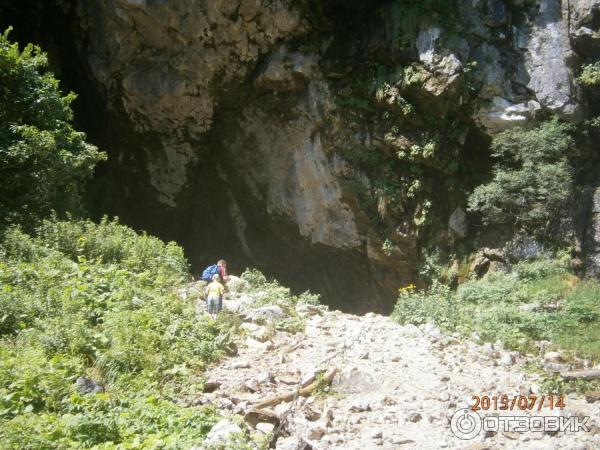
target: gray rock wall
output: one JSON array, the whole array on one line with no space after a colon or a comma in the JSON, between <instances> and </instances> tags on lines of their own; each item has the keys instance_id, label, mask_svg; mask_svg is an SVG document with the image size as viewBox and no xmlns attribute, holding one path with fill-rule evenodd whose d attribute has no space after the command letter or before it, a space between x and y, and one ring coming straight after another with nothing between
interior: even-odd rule
<instances>
[{"instance_id":1,"label":"gray rock wall","mask_svg":"<svg viewBox=\"0 0 600 450\"><path fill-rule=\"evenodd\" d=\"M364 189L373 189L373 180L348 162L338 149L369 145L395 152L406 147L412 138L410 126L399 134L389 133L377 123L360 128L347 121L351 108L339 105L340 82L353 67L379 61L392 67L415 63L424 82L413 96L442 121L466 102L461 90L465 70L474 64L473 75L478 90L471 116L460 118L463 131L453 145L464 147L469 128L481 127L487 135L549 113L577 123L584 113L573 78L579 55L597 52L598 1L541 0L532 2L492 0L466 0L459 3L461 34L447 31L433 18L420 26L412 50L395 53L386 5L375 2L361 5L360 17L351 33L329 16L339 14L333 2L323 2L321 12L293 0L173 1L90 0L77 2L75 16L77 46L91 78L116 116L127 122L135 135L145 137L132 145L141 148L142 182L157 206L157 215L187 220L185 212L196 208L199 195L213 196L230 223L218 225L227 230L223 249L237 248L249 261L271 266L278 256L273 250L280 245L302 262L313 265L312 253L324 263L309 276L331 295L337 295L332 278L345 268L333 268L326 254L347 255L348 290L337 303L359 303L364 296L375 298L373 308L389 309L398 287L414 279L420 237L412 225L397 224L392 251L383 251L383 238L373 231L379 221L366 210L349 179L361 182ZM402 104L398 86L389 85L368 100L392 109ZM210 229L219 215L198 213L193 225ZM447 222L462 203L455 200L441 208ZM455 231L439 239L464 238ZM346 50L332 49L342 40ZM385 201L378 206L385 216ZM353 290L360 293L349 299Z\"/></svg>"}]
</instances>

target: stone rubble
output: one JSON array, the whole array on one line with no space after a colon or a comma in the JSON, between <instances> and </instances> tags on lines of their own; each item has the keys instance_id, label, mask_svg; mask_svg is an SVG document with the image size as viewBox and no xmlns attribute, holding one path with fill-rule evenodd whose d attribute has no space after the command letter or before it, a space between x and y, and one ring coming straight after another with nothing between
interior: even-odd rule
<instances>
[{"instance_id":1,"label":"stone rubble","mask_svg":"<svg viewBox=\"0 0 600 450\"><path fill-rule=\"evenodd\" d=\"M480 416L502 415L589 416L591 432L563 433L517 432L512 429L494 433L482 433L471 440L460 440L450 430L450 421L456 410L473 406L473 396L515 396L541 393L539 375L527 373L522 365L528 361L524 355L503 349L500 344L481 343L477 335L466 341L445 335L435 326L399 325L387 317L370 313L362 317L301 305L297 308L307 315L305 331L293 334L274 330L263 343L249 337L239 349L239 355L224 360L206 372L213 386L218 386L212 394L201 394L207 399L197 404L213 404L224 417L245 416L248 427L267 437L271 436L277 450L306 449L449 449L600 449L600 404L596 398L573 395L566 397L564 410L544 408L539 412L479 411ZM252 407L261 401L306 386L332 367L339 369L330 389L257 411ZM259 324L248 322L241 327L251 336L269 325L263 322L276 316L265 315ZM562 356L556 352L546 352L541 360L546 364L561 364ZM210 434L204 444L215 441L215 434L222 438L221 428L230 429L220 422L219 428ZM245 318L255 317L244 312Z\"/></svg>"}]
</instances>

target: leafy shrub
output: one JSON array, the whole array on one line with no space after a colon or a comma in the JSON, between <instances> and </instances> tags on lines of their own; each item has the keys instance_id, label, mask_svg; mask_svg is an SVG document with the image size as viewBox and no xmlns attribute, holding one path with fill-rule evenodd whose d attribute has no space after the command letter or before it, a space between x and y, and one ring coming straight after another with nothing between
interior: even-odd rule
<instances>
[{"instance_id":1,"label":"leafy shrub","mask_svg":"<svg viewBox=\"0 0 600 450\"><path fill-rule=\"evenodd\" d=\"M100 224L84 221L63 222L52 220L41 225L35 237L14 228L7 230L0 248L0 304L3 308L0 324L0 440L5 448L80 448L98 445L109 448L113 445L174 448L189 448L201 440L215 420L214 411L180 406L170 400L201 391L202 370L222 354L227 343L220 335L224 324L196 317L194 306L176 296L173 290L190 277L182 250L174 244L165 244L155 238L138 234L114 221L103 220ZM75 391L74 382L80 376L92 377L107 389L107 393L82 396Z\"/></svg>"},{"instance_id":2,"label":"leafy shrub","mask_svg":"<svg viewBox=\"0 0 600 450\"><path fill-rule=\"evenodd\" d=\"M0 85L4 87L0 92L0 160L0 225L20 223L30 227L38 218L48 215L52 208L59 211L78 210L83 183L90 177L97 162L104 159L105 155L86 142L84 134L74 130L71 125L73 115L70 106L76 95L72 93L62 97L57 81L52 74L46 72L47 58L37 46L29 45L21 52L17 44L9 42L8 35L9 29L0 36Z\"/></svg>"},{"instance_id":3,"label":"leafy shrub","mask_svg":"<svg viewBox=\"0 0 600 450\"><path fill-rule=\"evenodd\" d=\"M510 274L492 272L486 277L481 280L476 280L468 281L460 286L457 290L456 295L460 301L475 304L496 304L500 302L505 302L511 300L512 288L516 280L514 276Z\"/></svg>"},{"instance_id":4,"label":"leafy shrub","mask_svg":"<svg viewBox=\"0 0 600 450\"><path fill-rule=\"evenodd\" d=\"M255 269L247 269L241 276L242 279L248 282L251 287L250 291L253 295L256 306L271 305L277 305L291 312L297 304L305 304L320 305L320 296L317 294L313 294L307 291L298 296L292 295L290 289L285 287L281 286L277 280L269 281L266 278L261 272Z\"/></svg>"},{"instance_id":5,"label":"leafy shrub","mask_svg":"<svg viewBox=\"0 0 600 450\"><path fill-rule=\"evenodd\" d=\"M600 86L600 61L596 61L595 63L587 64L582 67L582 72L578 78L578 81L582 84L586 86L592 87L596 87Z\"/></svg>"},{"instance_id":6,"label":"leafy shrub","mask_svg":"<svg viewBox=\"0 0 600 450\"><path fill-rule=\"evenodd\" d=\"M320 305L320 296L307 291L297 296L292 294L289 288L281 286L276 280L268 281L264 275L259 271L255 269L247 269L241 276L243 280L247 281L250 287L250 293L253 297L255 306L276 305L280 307L286 312L288 317L277 322L274 327L279 330L294 333L304 330L305 326L305 317L300 316L295 307L302 304L308 304L318 306ZM323 305L322 309L327 309Z\"/></svg>"},{"instance_id":7,"label":"leafy shrub","mask_svg":"<svg viewBox=\"0 0 600 450\"><path fill-rule=\"evenodd\" d=\"M507 130L495 136L492 146L493 155L498 161L495 167L492 182L476 187L469 199L469 210L481 213L484 223L494 225L509 225L523 228L530 232L544 233L549 224L565 216L572 191L573 173L567 158L574 153L574 141L570 135L571 127L556 120L550 120L531 130L520 128Z\"/></svg>"},{"instance_id":8,"label":"leafy shrub","mask_svg":"<svg viewBox=\"0 0 600 450\"><path fill-rule=\"evenodd\" d=\"M547 278L553 276L560 275L564 275L568 273L568 269L569 259L564 257L553 259L549 259L547 258L524 262L520 262L513 266L513 270L517 276L519 280L526 281L533 281Z\"/></svg>"},{"instance_id":9,"label":"leafy shrub","mask_svg":"<svg viewBox=\"0 0 600 450\"><path fill-rule=\"evenodd\" d=\"M44 411L55 412L62 410L62 401L73 392L73 383L83 369L81 362L76 359L58 355L48 359L39 349L10 346L1 350L0 357L0 417L13 417L20 414Z\"/></svg>"},{"instance_id":10,"label":"leafy shrub","mask_svg":"<svg viewBox=\"0 0 600 450\"><path fill-rule=\"evenodd\" d=\"M447 330L460 332L466 335L476 331L484 340L494 342L499 339L509 347L527 351L534 350L533 342L537 340L552 340L558 345L579 355L596 360L600 359L600 282L589 280L581 282L569 272L568 262L562 254L557 257L521 262L515 265L510 272L491 272L481 279L467 281L454 291L435 282L429 289L421 290L402 288L392 318L401 323L411 323L419 325L430 321Z\"/></svg>"},{"instance_id":11,"label":"leafy shrub","mask_svg":"<svg viewBox=\"0 0 600 450\"><path fill-rule=\"evenodd\" d=\"M411 323L416 325L420 325L429 322L433 322L446 329L452 328L455 317L452 311L454 306L453 299L450 289L446 286L435 281L431 287L423 291L415 290L414 286L401 290L398 301L391 316L395 320L402 324Z\"/></svg>"}]
</instances>

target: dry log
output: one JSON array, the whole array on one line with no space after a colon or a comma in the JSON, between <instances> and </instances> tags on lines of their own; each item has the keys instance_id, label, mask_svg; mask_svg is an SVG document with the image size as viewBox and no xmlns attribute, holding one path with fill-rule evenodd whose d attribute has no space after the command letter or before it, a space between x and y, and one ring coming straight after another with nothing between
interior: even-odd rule
<instances>
[{"instance_id":1,"label":"dry log","mask_svg":"<svg viewBox=\"0 0 600 450\"><path fill-rule=\"evenodd\" d=\"M593 370L583 370L567 372L562 372L561 375L566 381L571 381L579 379L588 380L594 379L596 378L600 378L600 369L595 369Z\"/></svg>"},{"instance_id":2,"label":"dry log","mask_svg":"<svg viewBox=\"0 0 600 450\"><path fill-rule=\"evenodd\" d=\"M328 384L331 384L337 372L338 368L334 368L327 371L322 380L316 380L303 388L278 395L260 402L254 406L254 409L261 409L274 406L280 403L292 401L299 396L307 397L319 386L320 382L324 382Z\"/></svg>"}]
</instances>

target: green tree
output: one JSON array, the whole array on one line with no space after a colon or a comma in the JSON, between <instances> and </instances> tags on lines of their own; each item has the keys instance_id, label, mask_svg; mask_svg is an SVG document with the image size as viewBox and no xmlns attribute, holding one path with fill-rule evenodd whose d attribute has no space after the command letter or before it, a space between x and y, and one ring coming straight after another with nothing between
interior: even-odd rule
<instances>
[{"instance_id":1,"label":"green tree","mask_svg":"<svg viewBox=\"0 0 600 450\"><path fill-rule=\"evenodd\" d=\"M469 198L469 210L481 213L484 223L491 225L507 225L516 226L533 233L543 233L549 224L565 215L573 186L573 171L567 159L575 152L575 143L570 134L571 127L555 119L544 123L533 129L518 128L505 131L495 136L492 145L493 156L499 161L494 168L493 179L488 183L477 187Z\"/></svg>"},{"instance_id":2,"label":"green tree","mask_svg":"<svg viewBox=\"0 0 600 450\"><path fill-rule=\"evenodd\" d=\"M9 28L0 37L0 180L0 226L18 223L27 227L32 225L40 218L49 214L52 209L60 213L79 210L81 193L85 182L93 173L94 165L107 157L95 147L86 142L84 134L74 130L71 123L73 115L70 105L76 96L73 92L63 96L60 91L58 81L47 69L47 58L40 48L29 44L21 52L17 43L10 42L8 38Z\"/></svg>"}]
</instances>

